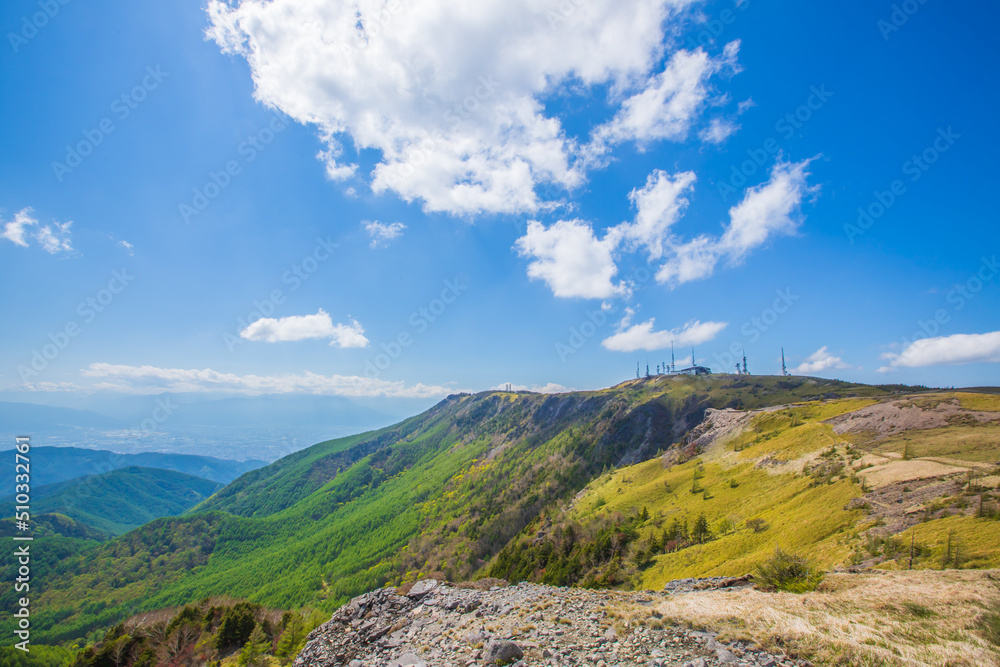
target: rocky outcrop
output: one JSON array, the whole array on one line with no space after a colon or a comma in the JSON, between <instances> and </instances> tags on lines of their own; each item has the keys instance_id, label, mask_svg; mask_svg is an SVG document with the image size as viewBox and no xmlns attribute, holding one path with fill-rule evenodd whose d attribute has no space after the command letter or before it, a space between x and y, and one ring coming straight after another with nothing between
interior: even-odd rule
<instances>
[{"instance_id":1,"label":"rocky outcrop","mask_svg":"<svg viewBox=\"0 0 1000 667\"><path fill-rule=\"evenodd\" d=\"M636 593L560 588L525 583L482 590L456 587L429 579L416 583L405 595L392 588L379 589L351 600L311 634L293 667L464 667L484 665L584 665L598 667L645 665L656 667L716 667L723 664L746 667L801 667L805 662L759 652L741 642L719 643L715 634L669 625L654 613L655 603L671 593ZM734 579L712 583L726 586L745 582ZM685 584L676 590L689 590Z\"/></svg>"}]
</instances>

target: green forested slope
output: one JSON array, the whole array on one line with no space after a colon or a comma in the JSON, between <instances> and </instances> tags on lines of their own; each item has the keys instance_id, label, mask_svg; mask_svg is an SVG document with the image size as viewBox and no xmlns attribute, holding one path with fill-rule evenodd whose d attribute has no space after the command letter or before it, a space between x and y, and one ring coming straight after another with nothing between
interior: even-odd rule
<instances>
[{"instance_id":1,"label":"green forested slope","mask_svg":"<svg viewBox=\"0 0 1000 667\"><path fill-rule=\"evenodd\" d=\"M323 443L241 477L183 518L155 521L84 556L62 561L58 575L47 580L40 602L39 635L48 641L78 638L133 610L184 604L210 595L227 594L286 609L310 603L327 609L365 590L431 570L462 579L481 571L498 552L545 511L568 501L605 470L641 462L681 442L711 406L749 408L823 398L889 395L887 389L805 378L711 376L707 377L661 377L631 381L606 390L555 395L495 392L452 396L425 413L388 429Z\"/></svg>"},{"instance_id":2,"label":"green forested slope","mask_svg":"<svg viewBox=\"0 0 1000 667\"><path fill-rule=\"evenodd\" d=\"M159 517L181 514L214 493L221 485L216 482L169 470L129 467L98 475L90 475L34 488L31 495L32 514L57 514L66 516L109 535L119 535ZM13 516L14 502L0 503L0 516Z\"/></svg>"}]
</instances>

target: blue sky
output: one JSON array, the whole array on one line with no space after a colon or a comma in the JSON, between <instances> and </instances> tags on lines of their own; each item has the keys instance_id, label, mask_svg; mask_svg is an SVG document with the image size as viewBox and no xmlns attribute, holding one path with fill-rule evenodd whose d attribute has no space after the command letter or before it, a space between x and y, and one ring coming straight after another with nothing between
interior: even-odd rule
<instances>
[{"instance_id":1,"label":"blue sky","mask_svg":"<svg viewBox=\"0 0 1000 667\"><path fill-rule=\"evenodd\" d=\"M333 0L258 3L11 1L0 8L0 72L6 93L0 103L0 265L5 321L0 338L0 390L41 403L69 393L297 393L428 399L507 384L530 388L598 388L632 377L637 363L669 361L669 343L717 371L731 371L730 350L746 350L751 373L779 373L781 347L793 372L867 382L967 386L996 384L1000 353L1000 236L994 207L998 47L991 31L1000 10L985 3L819 3L658 0L558 2L360 2L360 14Z\"/></svg>"}]
</instances>

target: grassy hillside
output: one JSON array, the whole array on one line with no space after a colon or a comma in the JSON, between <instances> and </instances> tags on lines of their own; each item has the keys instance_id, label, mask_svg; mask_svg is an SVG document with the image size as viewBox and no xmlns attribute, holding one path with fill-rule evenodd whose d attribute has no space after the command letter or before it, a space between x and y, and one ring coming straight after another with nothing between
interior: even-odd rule
<instances>
[{"instance_id":1,"label":"grassy hillside","mask_svg":"<svg viewBox=\"0 0 1000 667\"><path fill-rule=\"evenodd\" d=\"M561 520L562 513L594 511L594 506L573 498L591 496L597 488L633 466L654 465L665 471L658 454L665 453L679 461L667 482L678 485L692 473L699 447L691 434L709 408L758 409L773 405L852 398L860 405L898 395L905 388L882 388L805 378L711 376L707 377L661 377L631 381L606 390L555 395L496 392L452 396L425 413L393 427L324 443L242 476L187 516L147 525L83 557L67 559L40 595L39 636L50 642L78 638L134 611L186 604L209 595L228 594L284 609L310 604L327 609L360 592L434 571L458 580L484 574L496 565L497 554L513 541L537 532L542 521ZM592 522L580 514L581 544L604 528L605 552L631 558L632 540L623 552L615 517ZM719 508L738 499L715 489L724 474L703 461L704 483L712 485ZM811 447L802 429L780 441L789 454ZM747 470L747 487L784 490L784 485L767 486L767 473ZM833 483L823 503L842 503L852 495ZM809 482L801 481L799 491L788 487L789 504L805 493ZM839 545L827 544L832 558L846 551ZM627 530L650 532L650 525L637 523ZM609 488L601 492L607 505L614 501ZM650 507L651 514L660 519L660 508ZM837 523L818 533L840 529Z\"/></svg>"},{"instance_id":2,"label":"grassy hillside","mask_svg":"<svg viewBox=\"0 0 1000 667\"><path fill-rule=\"evenodd\" d=\"M658 588L668 581L684 577L743 575L778 547L807 556L820 568L867 566L893 569L910 568L911 538L913 546L912 568L1000 568L1000 494L996 490L1000 468L1000 397L946 392L899 400L846 399L804 403L777 410L710 414L705 447L685 461L667 455L609 472L590 484L573 502L538 519L491 564L491 576L569 584Z\"/></svg>"},{"instance_id":3,"label":"grassy hillside","mask_svg":"<svg viewBox=\"0 0 1000 667\"><path fill-rule=\"evenodd\" d=\"M220 483L173 471L136 467L129 467L98 475L91 475L49 485L34 487L31 497L32 512L36 514L56 514L66 516L108 535L119 535L160 517L181 514L205 499L221 487ZM0 515L13 516L14 502L0 503Z\"/></svg>"}]
</instances>

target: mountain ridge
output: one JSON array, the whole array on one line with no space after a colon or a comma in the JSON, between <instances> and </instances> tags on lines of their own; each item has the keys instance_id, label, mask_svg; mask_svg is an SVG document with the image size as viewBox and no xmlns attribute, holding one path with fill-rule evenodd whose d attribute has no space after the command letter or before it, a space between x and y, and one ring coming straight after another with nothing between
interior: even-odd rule
<instances>
[{"instance_id":1,"label":"mountain ridge","mask_svg":"<svg viewBox=\"0 0 1000 667\"><path fill-rule=\"evenodd\" d=\"M128 535L133 546L122 553L114 542L98 548L91 561L72 561L42 595L51 616L40 621L52 638L78 637L99 625L108 612L138 603L147 608L183 604L217 590L278 606L316 605L329 609L361 592L426 571L443 570L455 579L474 575L545 508L568 501L607 468L632 463L678 445L677 437L698 425L709 407L760 406L833 396L892 396L892 391L856 384L809 378L661 376L625 382L608 389L551 395L494 391L452 395L425 412L388 428L315 445L238 479L195 511L182 517L155 522ZM135 570L135 553L173 553L172 562L190 562L189 571L148 579L149 573L112 575ZM81 597L108 599L107 611L94 616L75 602ZM167 540L165 531L189 534L195 524L202 533L196 542Z\"/></svg>"}]
</instances>

